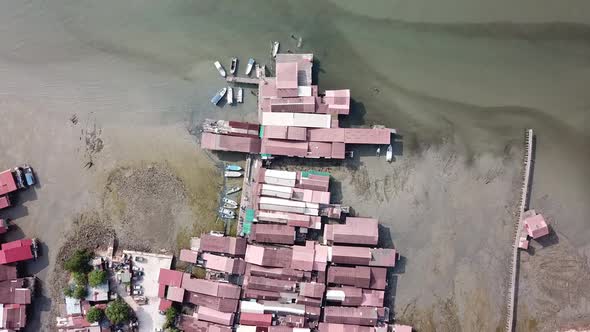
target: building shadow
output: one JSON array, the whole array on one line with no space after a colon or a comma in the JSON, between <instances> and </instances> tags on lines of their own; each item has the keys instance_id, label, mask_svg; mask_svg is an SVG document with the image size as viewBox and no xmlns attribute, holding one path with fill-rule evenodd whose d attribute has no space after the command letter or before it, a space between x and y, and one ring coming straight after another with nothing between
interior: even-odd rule
<instances>
[{"instance_id":1,"label":"building shadow","mask_svg":"<svg viewBox=\"0 0 590 332\"><path fill-rule=\"evenodd\" d=\"M333 177L331 177L330 180L329 184L330 198L330 203L339 204L341 204L343 199L342 186L342 185L341 181L337 180Z\"/></svg>"},{"instance_id":2,"label":"building shadow","mask_svg":"<svg viewBox=\"0 0 590 332\"><path fill-rule=\"evenodd\" d=\"M18 219L24 217L28 215L28 209L26 206L15 203L11 197L11 202L16 205L13 205L9 208L4 210L4 214L5 218L12 220Z\"/></svg>"},{"instance_id":3,"label":"building shadow","mask_svg":"<svg viewBox=\"0 0 590 332\"><path fill-rule=\"evenodd\" d=\"M548 225L549 230L549 234L540 238L533 240L540 244L543 248L551 246L559 243L559 237L551 225Z\"/></svg>"},{"instance_id":4,"label":"building shadow","mask_svg":"<svg viewBox=\"0 0 590 332\"><path fill-rule=\"evenodd\" d=\"M25 202L32 201L36 201L38 198L36 191L34 186L21 191L16 192L11 198L11 200L13 196L15 199L13 202L14 205L21 204Z\"/></svg>"},{"instance_id":5,"label":"building shadow","mask_svg":"<svg viewBox=\"0 0 590 332\"><path fill-rule=\"evenodd\" d=\"M37 286L34 298L31 304L28 308L27 319L27 324L23 332L35 332L43 330L42 325L42 321L41 317L43 312L48 313L50 312L52 306L52 302L50 298L46 295L46 286L44 282L38 279L37 280Z\"/></svg>"},{"instance_id":6,"label":"building shadow","mask_svg":"<svg viewBox=\"0 0 590 332\"><path fill-rule=\"evenodd\" d=\"M240 152L220 151L214 151L215 156L221 161L224 162L244 162L246 154Z\"/></svg>"},{"instance_id":7,"label":"building shadow","mask_svg":"<svg viewBox=\"0 0 590 332\"><path fill-rule=\"evenodd\" d=\"M404 151L403 136L399 134L392 134L392 139L391 143L393 150L393 155L396 156L403 156Z\"/></svg>"},{"instance_id":8,"label":"building shadow","mask_svg":"<svg viewBox=\"0 0 590 332\"><path fill-rule=\"evenodd\" d=\"M16 241L16 240L25 238L25 235L23 231L18 224L16 224L14 220L8 218L9 222L9 227L8 232L4 234L3 242L7 242Z\"/></svg>"},{"instance_id":9,"label":"building shadow","mask_svg":"<svg viewBox=\"0 0 590 332\"><path fill-rule=\"evenodd\" d=\"M319 86L319 73L326 73L324 69L321 66L321 62L318 58L318 57L314 55L313 59L312 74L312 82L314 82L316 83L314 84Z\"/></svg>"},{"instance_id":10,"label":"building shadow","mask_svg":"<svg viewBox=\"0 0 590 332\"><path fill-rule=\"evenodd\" d=\"M350 113L346 116L341 119L340 124L341 127L347 127L362 126L366 124L365 119L364 119L367 112L364 103L356 101L352 96L350 99Z\"/></svg>"}]
</instances>

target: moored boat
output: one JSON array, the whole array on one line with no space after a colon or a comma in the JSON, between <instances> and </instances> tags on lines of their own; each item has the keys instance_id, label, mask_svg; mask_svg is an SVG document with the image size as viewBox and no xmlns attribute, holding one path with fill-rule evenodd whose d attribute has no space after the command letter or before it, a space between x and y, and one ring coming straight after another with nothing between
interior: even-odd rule
<instances>
[{"instance_id":1,"label":"moored boat","mask_svg":"<svg viewBox=\"0 0 590 332\"><path fill-rule=\"evenodd\" d=\"M223 197L222 202L223 200L224 204L227 204L232 205L237 207L238 203L235 201L229 198L225 197Z\"/></svg>"},{"instance_id":2,"label":"moored boat","mask_svg":"<svg viewBox=\"0 0 590 332\"><path fill-rule=\"evenodd\" d=\"M237 67L238 63L238 58L234 57L231 59L230 74L234 75L236 72Z\"/></svg>"},{"instance_id":3,"label":"moored boat","mask_svg":"<svg viewBox=\"0 0 590 332\"><path fill-rule=\"evenodd\" d=\"M243 103L243 88L238 88L237 97L237 102L239 103Z\"/></svg>"},{"instance_id":4,"label":"moored boat","mask_svg":"<svg viewBox=\"0 0 590 332\"><path fill-rule=\"evenodd\" d=\"M222 98L223 98L227 91L227 88L223 87L225 88L220 89L215 96L211 99L211 103L215 105L217 105Z\"/></svg>"},{"instance_id":5,"label":"moored boat","mask_svg":"<svg viewBox=\"0 0 590 332\"><path fill-rule=\"evenodd\" d=\"M228 190L227 189L226 195L230 195L238 192L241 191L242 188L237 186L235 187L233 187Z\"/></svg>"},{"instance_id":6,"label":"moored boat","mask_svg":"<svg viewBox=\"0 0 590 332\"><path fill-rule=\"evenodd\" d=\"M233 178L237 178L242 176L242 173L237 171L225 171L224 174L225 177Z\"/></svg>"},{"instance_id":7,"label":"moored boat","mask_svg":"<svg viewBox=\"0 0 590 332\"><path fill-rule=\"evenodd\" d=\"M241 171L242 169L242 167L238 165L227 165L225 168L225 170L230 171Z\"/></svg>"},{"instance_id":8,"label":"moored boat","mask_svg":"<svg viewBox=\"0 0 590 332\"><path fill-rule=\"evenodd\" d=\"M389 145L386 153L386 160L387 162L391 162L393 158L393 149L392 145Z\"/></svg>"},{"instance_id":9,"label":"moored boat","mask_svg":"<svg viewBox=\"0 0 590 332\"><path fill-rule=\"evenodd\" d=\"M227 96L227 103L231 105L232 103L233 105L233 89L232 87L228 87Z\"/></svg>"},{"instance_id":10,"label":"moored boat","mask_svg":"<svg viewBox=\"0 0 590 332\"><path fill-rule=\"evenodd\" d=\"M261 76L260 65L257 63L255 66L255 76L258 78L262 77Z\"/></svg>"},{"instance_id":11,"label":"moored boat","mask_svg":"<svg viewBox=\"0 0 590 332\"><path fill-rule=\"evenodd\" d=\"M224 203L223 206L223 208L228 209L237 209L237 205L236 205L229 203Z\"/></svg>"},{"instance_id":12,"label":"moored boat","mask_svg":"<svg viewBox=\"0 0 590 332\"><path fill-rule=\"evenodd\" d=\"M272 41L272 49L271 54L272 52L272 57L275 58L278 53L280 47L280 43L278 41L274 41L273 43Z\"/></svg>"},{"instance_id":13,"label":"moored boat","mask_svg":"<svg viewBox=\"0 0 590 332\"><path fill-rule=\"evenodd\" d=\"M249 58L245 73L246 75L250 75L255 63L255 60L253 58Z\"/></svg>"},{"instance_id":14,"label":"moored boat","mask_svg":"<svg viewBox=\"0 0 590 332\"><path fill-rule=\"evenodd\" d=\"M219 61L215 61L214 64L218 71L222 77L226 77L226 72L225 70Z\"/></svg>"}]
</instances>

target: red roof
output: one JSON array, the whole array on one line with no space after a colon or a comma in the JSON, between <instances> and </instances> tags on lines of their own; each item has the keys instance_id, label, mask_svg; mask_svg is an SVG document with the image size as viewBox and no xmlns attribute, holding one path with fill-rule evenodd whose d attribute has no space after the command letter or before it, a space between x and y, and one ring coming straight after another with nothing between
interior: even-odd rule
<instances>
[{"instance_id":1,"label":"red roof","mask_svg":"<svg viewBox=\"0 0 590 332\"><path fill-rule=\"evenodd\" d=\"M312 241L310 246L293 246L291 264L291 268L293 269L307 271L313 271L313 266L315 254L315 249Z\"/></svg>"},{"instance_id":2,"label":"red roof","mask_svg":"<svg viewBox=\"0 0 590 332\"><path fill-rule=\"evenodd\" d=\"M321 142L309 142L308 149L308 157L313 158L329 158L331 157L332 149L332 145L331 143Z\"/></svg>"},{"instance_id":3,"label":"red roof","mask_svg":"<svg viewBox=\"0 0 590 332\"><path fill-rule=\"evenodd\" d=\"M269 267L280 267L287 268L291 266L292 252L292 248L276 247L267 247L256 245L248 245L245 258L245 261L252 264Z\"/></svg>"},{"instance_id":4,"label":"red roof","mask_svg":"<svg viewBox=\"0 0 590 332\"><path fill-rule=\"evenodd\" d=\"M270 314L245 313L244 313L240 313L240 324L244 325L255 326L267 327L272 325L272 315Z\"/></svg>"},{"instance_id":5,"label":"red roof","mask_svg":"<svg viewBox=\"0 0 590 332\"><path fill-rule=\"evenodd\" d=\"M17 278L17 270L15 266L5 265L0 265L0 281L12 280Z\"/></svg>"},{"instance_id":6,"label":"red roof","mask_svg":"<svg viewBox=\"0 0 590 332\"><path fill-rule=\"evenodd\" d=\"M31 249L32 240L28 239L24 239L2 244L2 250L0 250L0 264L6 264L25 260L32 259L33 257Z\"/></svg>"},{"instance_id":7,"label":"red roof","mask_svg":"<svg viewBox=\"0 0 590 332\"><path fill-rule=\"evenodd\" d=\"M330 323L347 324L371 326L377 326L378 318L377 308L369 307L340 307L326 306L324 309L324 322Z\"/></svg>"},{"instance_id":8,"label":"red roof","mask_svg":"<svg viewBox=\"0 0 590 332\"><path fill-rule=\"evenodd\" d=\"M158 283L161 284L169 286L181 287L182 283L183 276L183 272L166 269L161 268L160 273L158 279Z\"/></svg>"},{"instance_id":9,"label":"red roof","mask_svg":"<svg viewBox=\"0 0 590 332\"><path fill-rule=\"evenodd\" d=\"M364 247L338 246L332 246L332 262L337 264L360 265L368 265L371 260L371 255L370 248Z\"/></svg>"},{"instance_id":10,"label":"red roof","mask_svg":"<svg viewBox=\"0 0 590 332\"><path fill-rule=\"evenodd\" d=\"M299 288L300 286L300 295L307 297L315 298L319 298L320 299L323 297L325 289L325 284L321 283L300 283Z\"/></svg>"},{"instance_id":11,"label":"red roof","mask_svg":"<svg viewBox=\"0 0 590 332\"><path fill-rule=\"evenodd\" d=\"M308 96L304 97L282 98L274 98L270 99L270 108L272 112L283 112L306 113L311 113L315 112L316 105L315 107L316 98L312 96Z\"/></svg>"},{"instance_id":12,"label":"red roof","mask_svg":"<svg viewBox=\"0 0 590 332\"><path fill-rule=\"evenodd\" d=\"M282 126L266 125L268 126L264 126L264 138L275 139L287 139L288 135L288 127L286 126Z\"/></svg>"},{"instance_id":13,"label":"red roof","mask_svg":"<svg viewBox=\"0 0 590 332\"><path fill-rule=\"evenodd\" d=\"M11 171L10 170L6 170L2 172L0 172L0 195L3 195L17 190L17 187L13 176Z\"/></svg>"},{"instance_id":14,"label":"red roof","mask_svg":"<svg viewBox=\"0 0 590 332\"><path fill-rule=\"evenodd\" d=\"M337 142L333 142L332 144L332 148L331 157L334 159L345 159L345 144L343 143Z\"/></svg>"},{"instance_id":15,"label":"red roof","mask_svg":"<svg viewBox=\"0 0 590 332\"><path fill-rule=\"evenodd\" d=\"M201 251L218 253L222 253L234 256L244 256L246 251L247 241L243 238L230 237L226 236L222 237L208 234L204 234L201 236L200 247Z\"/></svg>"},{"instance_id":16,"label":"red roof","mask_svg":"<svg viewBox=\"0 0 590 332\"><path fill-rule=\"evenodd\" d=\"M386 128L378 128L374 129L364 128L345 128L345 138L344 143L351 144L381 144L386 145L390 144L391 138L391 130Z\"/></svg>"},{"instance_id":17,"label":"red roof","mask_svg":"<svg viewBox=\"0 0 590 332\"><path fill-rule=\"evenodd\" d=\"M165 299L160 299L159 307L159 311L164 312L169 308L172 306L172 301Z\"/></svg>"},{"instance_id":18,"label":"red roof","mask_svg":"<svg viewBox=\"0 0 590 332\"><path fill-rule=\"evenodd\" d=\"M344 128L310 128L309 131L309 138L311 141L324 142L344 142Z\"/></svg>"},{"instance_id":19,"label":"red roof","mask_svg":"<svg viewBox=\"0 0 590 332\"><path fill-rule=\"evenodd\" d=\"M261 243L293 244L295 237L295 232L294 227L289 226L285 225L271 224L253 224L251 229L250 240Z\"/></svg>"},{"instance_id":20,"label":"red roof","mask_svg":"<svg viewBox=\"0 0 590 332\"><path fill-rule=\"evenodd\" d=\"M287 139L292 140L303 141L307 140L307 128L301 127L288 127L287 138Z\"/></svg>"},{"instance_id":21,"label":"red roof","mask_svg":"<svg viewBox=\"0 0 590 332\"><path fill-rule=\"evenodd\" d=\"M369 245L374 246L378 244L378 220L373 218L348 217L345 224L329 224L325 225L324 234L324 240L330 243Z\"/></svg>"},{"instance_id":22,"label":"red roof","mask_svg":"<svg viewBox=\"0 0 590 332\"><path fill-rule=\"evenodd\" d=\"M158 293L158 297L161 298L165 298L166 288L167 286L163 284L159 284Z\"/></svg>"},{"instance_id":23,"label":"red roof","mask_svg":"<svg viewBox=\"0 0 590 332\"><path fill-rule=\"evenodd\" d=\"M244 286L250 289L256 289L265 291L278 292L292 292L296 289L297 283L296 281L282 280L278 279L274 279L256 276L247 276L244 282Z\"/></svg>"},{"instance_id":24,"label":"red roof","mask_svg":"<svg viewBox=\"0 0 590 332\"><path fill-rule=\"evenodd\" d=\"M2 209L10 206L11 204L10 200L8 196L0 196L0 209Z\"/></svg>"},{"instance_id":25,"label":"red roof","mask_svg":"<svg viewBox=\"0 0 590 332\"><path fill-rule=\"evenodd\" d=\"M214 296L218 297L227 298L238 299L240 294L240 287L236 285L232 284L213 281L201 279L191 278L191 274L185 273L182 280L182 287L187 290L193 292Z\"/></svg>"},{"instance_id":26,"label":"red roof","mask_svg":"<svg viewBox=\"0 0 590 332\"><path fill-rule=\"evenodd\" d=\"M237 258L233 258L229 257L216 255L208 253L203 253L202 257L206 262L205 267L209 269L225 272L231 274L243 274L245 270L245 261L241 259Z\"/></svg>"}]
</instances>

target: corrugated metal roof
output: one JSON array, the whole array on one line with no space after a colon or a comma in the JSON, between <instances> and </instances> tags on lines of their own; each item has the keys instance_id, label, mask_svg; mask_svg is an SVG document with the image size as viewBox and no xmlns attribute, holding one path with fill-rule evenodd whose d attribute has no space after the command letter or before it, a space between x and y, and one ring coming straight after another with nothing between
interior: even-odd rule
<instances>
[{"instance_id":1,"label":"corrugated metal roof","mask_svg":"<svg viewBox=\"0 0 590 332\"><path fill-rule=\"evenodd\" d=\"M201 237L200 249L201 251L228 254L234 256L244 256L246 251L247 242L246 239L226 236L221 237L219 236L207 234L203 234Z\"/></svg>"},{"instance_id":2,"label":"corrugated metal roof","mask_svg":"<svg viewBox=\"0 0 590 332\"><path fill-rule=\"evenodd\" d=\"M261 121L262 125L270 125L302 127L315 128L330 128L331 122L331 115L327 114L304 113L270 112L263 112Z\"/></svg>"},{"instance_id":3,"label":"corrugated metal roof","mask_svg":"<svg viewBox=\"0 0 590 332\"><path fill-rule=\"evenodd\" d=\"M297 62L276 62L276 85L277 89L297 89L298 85L297 76L298 66Z\"/></svg>"},{"instance_id":4,"label":"corrugated metal roof","mask_svg":"<svg viewBox=\"0 0 590 332\"><path fill-rule=\"evenodd\" d=\"M239 300L237 299L222 298L209 295L190 292L188 292L187 300L191 303L199 306L203 306L217 310L223 312L231 313L236 312Z\"/></svg>"},{"instance_id":5,"label":"corrugated metal roof","mask_svg":"<svg viewBox=\"0 0 590 332\"><path fill-rule=\"evenodd\" d=\"M271 314L263 314L247 313L244 313L240 314L240 324L256 326L264 327L271 326L272 324L272 318L273 318Z\"/></svg>"},{"instance_id":6,"label":"corrugated metal roof","mask_svg":"<svg viewBox=\"0 0 590 332\"><path fill-rule=\"evenodd\" d=\"M170 286L181 287L182 283L183 273L179 271L177 271L161 268L160 271L158 279L158 283L161 284Z\"/></svg>"},{"instance_id":7,"label":"corrugated metal roof","mask_svg":"<svg viewBox=\"0 0 590 332\"><path fill-rule=\"evenodd\" d=\"M234 314L232 313L226 313L218 311L214 309L209 308L200 306L197 310L195 316L197 319L210 322L229 326L233 324Z\"/></svg>"},{"instance_id":8,"label":"corrugated metal roof","mask_svg":"<svg viewBox=\"0 0 590 332\"><path fill-rule=\"evenodd\" d=\"M166 294L166 299L173 301L182 303L184 299L185 290L182 288L171 286L172 287L168 287L167 296Z\"/></svg>"},{"instance_id":9,"label":"corrugated metal roof","mask_svg":"<svg viewBox=\"0 0 590 332\"><path fill-rule=\"evenodd\" d=\"M326 142L345 142L345 128L315 128L313 129L309 129L309 141Z\"/></svg>"},{"instance_id":10,"label":"corrugated metal roof","mask_svg":"<svg viewBox=\"0 0 590 332\"><path fill-rule=\"evenodd\" d=\"M373 218L347 217L345 224L329 224L325 225L324 240L328 243L355 244L376 246L378 243L378 220Z\"/></svg>"},{"instance_id":11,"label":"corrugated metal roof","mask_svg":"<svg viewBox=\"0 0 590 332\"><path fill-rule=\"evenodd\" d=\"M266 139L266 138L262 140L261 148L261 152L267 154L287 156L300 157L304 157L307 155L308 147L308 143L299 141L276 140Z\"/></svg>"},{"instance_id":12,"label":"corrugated metal roof","mask_svg":"<svg viewBox=\"0 0 590 332\"><path fill-rule=\"evenodd\" d=\"M193 264L197 262L198 257L198 253L199 252L188 249L181 249L179 257L179 260L184 262L193 263Z\"/></svg>"},{"instance_id":13,"label":"corrugated metal roof","mask_svg":"<svg viewBox=\"0 0 590 332\"><path fill-rule=\"evenodd\" d=\"M2 172L0 172L0 196L17 190L17 187L13 176L10 170L6 170Z\"/></svg>"},{"instance_id":14,"label":"corrugated metal roof","mask_svg":"<svg viewBox=\"0 0 590 332\"><path fill-rule=\"evenodd\" d=\"M390 144L391 140L391 130L386 128L377 128L373 129L365 128L344 128L345 132L344 143L349 144L379 144L386 145Z\"/></svg>"},{"instance_id":15,"label":"corrugated metal roof","mask_svg":"<svg viewBox=\"0 0 590 332\"><path fill-rule=\"evenodd\" d=\"M250 240L261 243L293 244L295 239L295 231L293 227L285 225L273 224L254 224L252 227L252 231L250 234Z\"/></svg>"},{"instance_id":16,"label":"corrugated metal roof","mask_svg":"<svg viewBox=\"0 0 590 332\"><path fill-rule=\"evenodd\" d=\"M331 323L347 324L371 326L376 326L378 321L377 308L369 307L342 307L326 306L324 309L324 322Z\"/></svg>"}]
</instances>

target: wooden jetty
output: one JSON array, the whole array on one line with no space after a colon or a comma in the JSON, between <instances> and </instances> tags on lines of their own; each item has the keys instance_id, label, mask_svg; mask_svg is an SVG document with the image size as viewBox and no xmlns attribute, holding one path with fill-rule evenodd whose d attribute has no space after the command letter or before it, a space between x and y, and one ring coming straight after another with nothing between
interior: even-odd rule
<instances>
[{"instance_id":1,"label":"wooden jetty","mask_svg":"<svg viewBox=\"0 0 590 332\"><path fill-rule=\"evenodd\" d=\"M258 85L261 83L261 79L257 78L243 77L231 76L227 76L225 80L229 83L249 84L254 85Z\"/></svg>"},{"instance_id":2,"label":"wooden jetty","mask_svg":"<svg viewBox=\"0 0 590 332\"><path fill-rule=\"evenodd\" d=\"M512 245L512 260L510 268L510 275L506 305L507 312L506 331L509 332L513 332L515 320L514 314L515 310L514 306L517 293L519 258L519 249L518 249L520 233L523 226L522 223L523 215L527 200L530 178L530 173L532 160L533 138L533 130L528 128L525 132L525 143L523 177L523 181L521 189L521 195L519 199L519 209L516 216L516 223L514 233L514 241Z\"/></svg>"}]
</instances>

